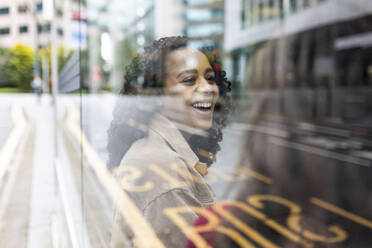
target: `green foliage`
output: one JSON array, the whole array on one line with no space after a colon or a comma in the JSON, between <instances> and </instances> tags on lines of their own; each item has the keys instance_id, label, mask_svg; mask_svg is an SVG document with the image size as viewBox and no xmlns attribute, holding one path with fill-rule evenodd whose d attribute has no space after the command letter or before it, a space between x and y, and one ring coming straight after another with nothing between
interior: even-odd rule
<instances>
[{"instance_id":1,"label":"green foliage","mask_svg":"<svg viewBox=\"0 0 372 248\"><path fill-rule=\"evenodd\" d=\"M34 77L33 73L35 57L34 50L30 47L19 43L10 49L6 48L0 48L0 86L5 87L15 87L22 91L31 91L31 83ZM57 52L58 58L58 65L59 73L63 68L67 62L73 54L73 50L66 50L63 46L59 47ZM50 47L39 49L40 69L43 65L43 61L46 56L48 60L49 72L49 78L51 74L51 51ZM44 71L41 69L41 73Z\"/></svg>"},{"instance_id":2,"label":"green foliage","mask_svg":"<svg viewBox=\"0 0 372 248\"><path fill-rule=\"evenodd\" d=\"M15 87L15 85L13 85L9 82L7 80L8 70L8 62L10 59L10 49L6 48L0 48L0 86L4 87L5 86L11 86Z\"/></svg>"},{"instance_id":3,"label":"green foliage","mask_svg":"<svg viewBox=\"0 0 372 248\"><path fill-rule=\"evenodd\" d=\"M29 47L19 43L10 49L9 57L5 63L4 74L5 80L9 85L13 85L20 89L27 91L31 89L30 84L33 78L34 58L34 53L33 49Z\"/></svg>"},{"instance_id":4,"label":"green foliage","mask_svg":"<svg viewBox=\"0 0 372 248\"><path fill-rule=\"evenodd\" d=\"M115 56L115 64L116 64L118 68L116 69L122 69L127 65L129 65L131 61L137 54L137 48L134 41L128 38L125 38L125 39L117 41L115 48L116 53L114 53L118 56Z\"/></svg>"},{"instance_id":5,"label":"green foliage","mask_svg":"<svg viewBox=\"0 0 372 248\"><path fill-rule=\"evenodd\" d=\"M137 45L136 40L135 40L128 38L124 38L124 39L116 41L114 49L115 52L114 59L113 67L111 73L116 73L114 74L119 75L120 81L125 72L125 67L130 64L132 60L137 54ZM120 89L121 89L121 82L111 82L111 85L110 83L104 86L103 89L109 91L114 91Z\"/></svg>"},{"instance_id":6,"label":"green foliage","mask_svg":"<svg viewBox=\"0 0 372 248\"><path fill-rule=\"evenodd\" d=\"M41 65L45 64L43 63L46 56L48 62L49 72L49 77L51 74L51 51L50 47L46 47L48 48L41 48L39 51L39 55L40 63Z\"/></svg>"},{"instance_id":7,"label":"green foliage","mask_svg":"<svg viewBox=\"0 0 372 248\"><path fill-rule=\"evenodd\" d=\"M23 90L13 87L0 87L0 93L20 93L24 92Z\"/></svg>"},{"instance_id":8,"label":"green foliage","mask_svg":"<svg viewBox=\"0 0 372 248\"><path fill-rule=\"evenodd\" d=\"M70 58L72 56L73 52L72 50L67 50L64 46L60 46L57 51L58 61L58 72L62 72L61 71L64 67ZM44 48L40 49L39 56L40 57L41 65L43 65L43 61L46 55L48 60L49 74L50 77L51 73L51 47L49 46L46 48Z\"/></svg>"},{"instance_id":9,"label":"green foliage","mask_svg":"<svg viewBox=\"0 0 372 248\"><path fill-rule=\"evenodd\" d=\"M57 53L58 59L58 71L60 72L64 67L69 60L73 53L73 51L72 50L68 50L66 49L62 46L61 45L58 49Z\"/></svg>"}]
</instances>

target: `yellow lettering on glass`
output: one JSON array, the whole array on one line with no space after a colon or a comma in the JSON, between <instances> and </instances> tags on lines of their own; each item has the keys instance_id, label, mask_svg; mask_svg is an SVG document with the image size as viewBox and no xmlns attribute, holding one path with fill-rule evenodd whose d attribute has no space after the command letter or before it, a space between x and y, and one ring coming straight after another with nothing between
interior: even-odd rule
<instances>
[{"instance_id":1,"label":"yellow lettering on glass","mask_svg":"<svg viewBox=\"0 0 372 248\"><path fill-rule=\"evenodd\" d=\"M243 167L241 167L237 170L238 174L244 174L251 177L255 178L255 179L267 184L272 184L272 179L266 176L262 175L262 174L250 169Z\"/></svg>"},{"instance_id":2,"label":"yellow lettering on glass","mask_svg":"<svg viewBox=\"0 0 372 248\"><path fill-rule=\"evenodd\" d=\"M244 167L240 167L232 171L221 171L214 169L213 171L212 167L210 170L224 180L227 181L233 182L242 181L248 178L248 177L252 177L262 182L267 184L271 184L272 183L272 179L250 169Z\"/></svg>"},{"instance_id":3,"label":"yellow lettering on glass","mask_svg":"<svg viewBox=\"0 0 372 248\"><path fill-rule=\"evenodd\" d=\"M302 233L303 236L310 240L315 241L329 243L333 243L340 242L344 241L347 237L347 232L342 229L336 225L329 226L328 230L335 235L332 237L328 237L318 234L309 231L302 228L300 224L301 214L301 208L296 204L290 201L278 196L270 195L256 195L248 198L248 202L257 208L264 209L263 201L274 202L278 204L283 205L290 209L290 214L287 219L287 224L289 228L298 233Z\"/></svg>"},{"instance_id":4,"label":"yellow lettering on glass","mask_svg":"<svg viewBox=\"0 0 372 248\"><path fill-rule=\"evenodd\" d=\"M213 173L219 177L226 181L231 181L231 182L235 180L234 177L235 176L230 175L226 172L223 172L217 169L211 168L209 168L209 171Z\"/></svg>"},{"instance_id":5,"label":"yellow lettering on glass","mask_svg":"<svg viewBox=\"0 0 372 248\"><path fill-rule=\"evenodd\" d=\"M185 187L189 185L188 183L184 181L180 181L175 178L167 172L158 166L154 164L151 164L149 167L150 171L151 170L166 181L163 185L164 188L168 189L170 188Z\"/></svg>"},{"instance_id":6,"label":"yellow lettering on glass","mask_svg":"<svg viewBox=\"0 0 372 248\"><path fill-rule=\"evenodd\" d=\"M340 208L336 206L317 198L312 198L311 197L310 202L317 206L339 215L341 216L357 223L368 228L372 229L372 221L366 219L355 214Z\"/></svg>"},{"instance_id":7,"label":"yellow lettering on glass","mask_svg":"<svg viewBox=\"0 0 372 248\"><path fill-rule=\"evenodd\" d=\"M139 169L132 166L122 166L119 171L118 175L120 178L120 184L122 188L128 191L137 192L141 192L148 191L154 188L154 184L150 181L146 181L141 185L135 185L134 182L139 179L142 175L142 173ZM120 176L123 175L122 177Z\"/></svg>"},{"instance_id":8,"label":"yellow lettering on glass","mask_svg":"<svg viewBox=\"0 0 372 248\"><path fill-rule=\"evenodd\" d=\"M212 246L206 242L200 233L207 232L213 232L213 231L221 233L229 237L241 247L253 248L256 247L248 241L240 234L234 230L219 225L220 220L217 216L210 211L200 207L186 206L181 206L179 207L167 208L163 210L166 215L178 226L188 239L192 241L197 248L211 248ZM192 223L190 224L182 217L181 213L189 213L194 213L204 217L208 220L206 223L202 225L193 226Z\"/></svg>"},{"instance_id":9,"label":"yellow lettering on glass","mask_svg":"<svg viewBox=\"0 0 372 248\"><path fill-rule=\"evenodd\" d=\"M187 179L192 182L194 182L200 184L205 184L205 183L204 179L193 174L184 167L179 165L180 164L175 163L170 167L183 177Z\"/></svg>"},{"instance_id":10,"label":"yellow lettering on glass","mask_svg":"<svg viewBox=\"0 0 372 248\"><path fill-rule=\"evenodd\" d=\"M216 203L213 207L214 210L225 219L231 223L249 237L260 245L265 248L275 248L279 247L261 235L255 230L240 220L236 217L229 211L224 208L226 206L230 206L228 207L234 206L255 217L264 218L266 217L263 214L241 202L235 201L228 201L230 202L224 201L226 202L220 202Z\"/></svg>"},{"instance_id":11,"label":"yellow lettering on glass","mask_svg":"<svg viewBox=\"0 0 372 248\"><path fill-rule=\"evenodd\" d=\"M295 243L299 243L303 245L305 247L313 247L313 244L303 239L295 233L290 230L276 221L272 219L267 218L265 214L264 216L266 217L262 218L258 217L258 219L263 220L264 224L275 230L279 233ZM252 196L247 199L250 204L257 208L263 209L265 207L264 206L261 202L261 200L265 200L269 199L268 195L255 195L253 196Z\"/></svg>"}]
</instances>

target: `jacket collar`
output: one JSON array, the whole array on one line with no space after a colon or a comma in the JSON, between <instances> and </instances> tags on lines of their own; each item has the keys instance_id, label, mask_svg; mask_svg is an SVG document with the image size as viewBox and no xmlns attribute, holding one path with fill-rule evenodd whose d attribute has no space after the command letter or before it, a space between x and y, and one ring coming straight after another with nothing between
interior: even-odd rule
<instances>
[{"instance_id":1,"label":"jacket collar","mask_svg":"<svg viewBox=\"0 0 372 248\"><path fill-rule=\"evenodd\" d=\"M199 165L199 160L195 153L192 150L187 142L184 137L174 123L173 123L164 116L156 113L151 123L150 128L157 133L164 139L165 139L172 148L182 157L183 157L188 164L189 165L194 168L198 163Z\"/></svg>"}]
</instances>

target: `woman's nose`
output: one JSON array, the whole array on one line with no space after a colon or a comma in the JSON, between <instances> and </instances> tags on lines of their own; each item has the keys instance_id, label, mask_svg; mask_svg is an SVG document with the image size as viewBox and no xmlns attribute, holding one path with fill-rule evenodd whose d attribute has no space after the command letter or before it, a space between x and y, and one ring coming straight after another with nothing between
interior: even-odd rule
<instances>
[{"instance_id":1,"label":"woman's nose","mask_svg":"<svg viewBox=\"0 0 372 248\"><path fill-rule=\"evenodd\" d=\"M212 83L207 80L202 76L199 76L198 81L198 91L203 92L214 92L214 94L216 90L214 89L216 88L214 83Z\"/></svg>"}]
</instances>

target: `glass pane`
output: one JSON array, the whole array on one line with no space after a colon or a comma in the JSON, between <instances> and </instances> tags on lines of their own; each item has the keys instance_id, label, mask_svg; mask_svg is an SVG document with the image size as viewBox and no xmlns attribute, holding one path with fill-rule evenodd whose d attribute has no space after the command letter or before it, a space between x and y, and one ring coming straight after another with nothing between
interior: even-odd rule
<instances>
[{"instance_id":1,"label":"glass pane","mask_svg":"<svg viewBox=\"0 0 372 248\"><path fill-rule=\"evenodd\" d=\"M1 246L8 247L302 247L369 247L372 240L372 196L371 192L372 136L372 4L364 0L223 0L80 0L17 2L8 0L0 8L0 115L0 212Z\"/></svg>"}]
</instances>

